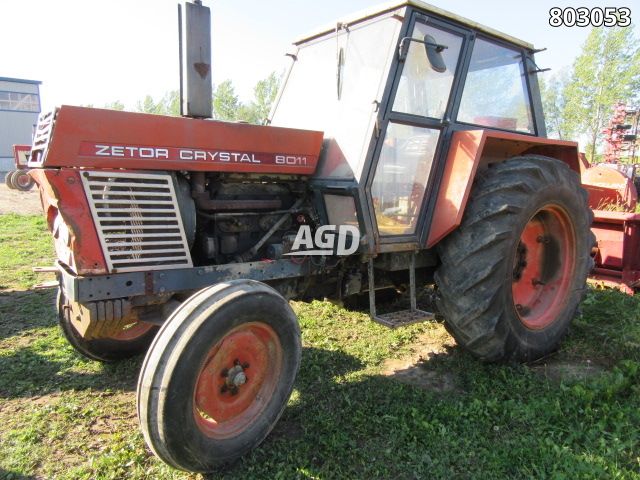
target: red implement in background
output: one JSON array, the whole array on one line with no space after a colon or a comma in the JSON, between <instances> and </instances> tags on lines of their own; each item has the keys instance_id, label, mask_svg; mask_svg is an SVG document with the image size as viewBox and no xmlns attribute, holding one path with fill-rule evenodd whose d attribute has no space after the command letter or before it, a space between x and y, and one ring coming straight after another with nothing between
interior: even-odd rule
<instances>
[{"instance_id":1,"label":"red implement in background","mask_svg":"<svg viewBox=\"0 0 640 480\"><path fill-rule=\"evenodd\" d=\"M600 164L583 171L581 179L583 186L589 192L589 206L595 210L602 210L615 209L629 211L634 211L637 203L637 192L632 180L621 172L609 165Z\"/></svg>"},{"instance_id":2,"label":"red implement in background","mask_svg":"<svg viewBox=\"0 0 640 480\"><path fill-rule=\"evenodd\" d=\"M597 245L595 249L595 267L590 275L591 279L606 286L617 288L626 293L633 295L635 291L640 285L640 214L635 213L595 210L592 230L597 238Z\"/></svg>"},{"instance_id":3,"label":"red implement in background","mask_svg":"<svg viewBox=\"0 0 640 480\"><path fill-rule=\"evenodd\" d=\"M618 170L606 165L589 166L584 154L579 154L582 165L581 174L581 183L589 195L589 205L594 215L592 230L596 238L596 244L593 251L595 266L589 278L598 284L618 289L632 296L640 285L640 214L635 213L637 202L637 190L632 180Z\"/></svg>"}]
</instances>

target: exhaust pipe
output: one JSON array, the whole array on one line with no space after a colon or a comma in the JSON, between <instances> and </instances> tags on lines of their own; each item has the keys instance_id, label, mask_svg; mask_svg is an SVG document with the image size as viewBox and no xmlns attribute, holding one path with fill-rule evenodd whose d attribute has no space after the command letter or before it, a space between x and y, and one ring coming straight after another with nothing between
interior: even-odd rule
<instances>
[{"instance_id":1,"label":"exhaust pipe","mask_svg":"<svg viewBox=\"0 0 640 480\"><path fill-rule=\"evenodd\" d=\"M178 6L179 30L180 84L181 115L194 118L212 118L212 82L211 59L211 20L210 9L202 5L201 0L195 0L195 3L185 2L185 9L183 18L181 5Z\"/></svg>"}]
</instances>

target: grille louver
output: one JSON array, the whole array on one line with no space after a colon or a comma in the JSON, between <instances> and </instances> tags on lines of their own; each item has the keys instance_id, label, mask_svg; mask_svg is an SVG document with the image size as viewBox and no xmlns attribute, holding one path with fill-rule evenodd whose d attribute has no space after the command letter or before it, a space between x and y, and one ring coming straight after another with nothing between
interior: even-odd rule
<instances>
[{"instance_id":1,"label":"grille louver","mask_svg":"<svg viewBox=\"0 0 640 480\"><path fill-rule=\"evenodd\" d=\"M29 164L39 166L43 164L45 159L50 139L52 134L54 121L58 110L53 110L39 115L33 138L30 157Z\"/></svg>"},{"instance_id":2,"label":"grille louver","mask_svg":"<svg viewBox=\"0 0 640 480\"><path fill-rule=\"evenodd\" d=\"M105 172L84 172L81 176L108 267L111 272L119 272L193 267L173 185L172 176L164 174L148 174Z\"/></svg>"}]
</instances>

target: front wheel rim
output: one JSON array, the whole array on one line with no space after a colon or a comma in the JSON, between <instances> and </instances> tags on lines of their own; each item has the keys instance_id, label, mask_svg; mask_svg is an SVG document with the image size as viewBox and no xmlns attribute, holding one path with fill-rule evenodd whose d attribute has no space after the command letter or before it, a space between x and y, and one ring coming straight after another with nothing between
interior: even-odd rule
<instances>
[{"instance_id":1,"label":"front wheel rim","mask_svg":"<svg viewBox=\"0 0 640 480\"><path fill-rule=\"evenodd\" d=\"M544 329L556 321L562 313L570 293L576 262L576 236L573 224L566 210L558 205L547 205L539 210L527 223L522 231L514 256L512 279L512 292L513 304L517 315L523 325L532 330Z\"/></svg>"},{"instance_id":2,"label":"front wheel rim","mask_svg":"<svg viewBox=\"0 0 640 480\"><path fill-rule=\"evenodd\" d=\"M197 426L209 438L223 439L235 436L248 428L263 413L274 393L281 375L283 364L283 352L278 336L270 326L261 322L251 322L238 326L230 331L215 345L209 350L198 375L194 391L193 411Z\"/></svg>"}]
</instances>

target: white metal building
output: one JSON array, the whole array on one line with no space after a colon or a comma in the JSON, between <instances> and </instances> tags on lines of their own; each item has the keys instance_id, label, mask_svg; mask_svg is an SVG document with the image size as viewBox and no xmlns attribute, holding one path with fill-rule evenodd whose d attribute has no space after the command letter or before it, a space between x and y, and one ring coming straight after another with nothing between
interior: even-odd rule
<instances>
[{"instance_id":1,"label":"white metal building","mask_svg":"<svg viewBox=\"0 0 640 480\"><path fill-rule=\"evenodd\" d=\"M0 77L0 172L5 172L13 169L13 161L12 144L31 144L32 134L40 109L39 81L4 77Z\"/></svg>"}]
</instances>

